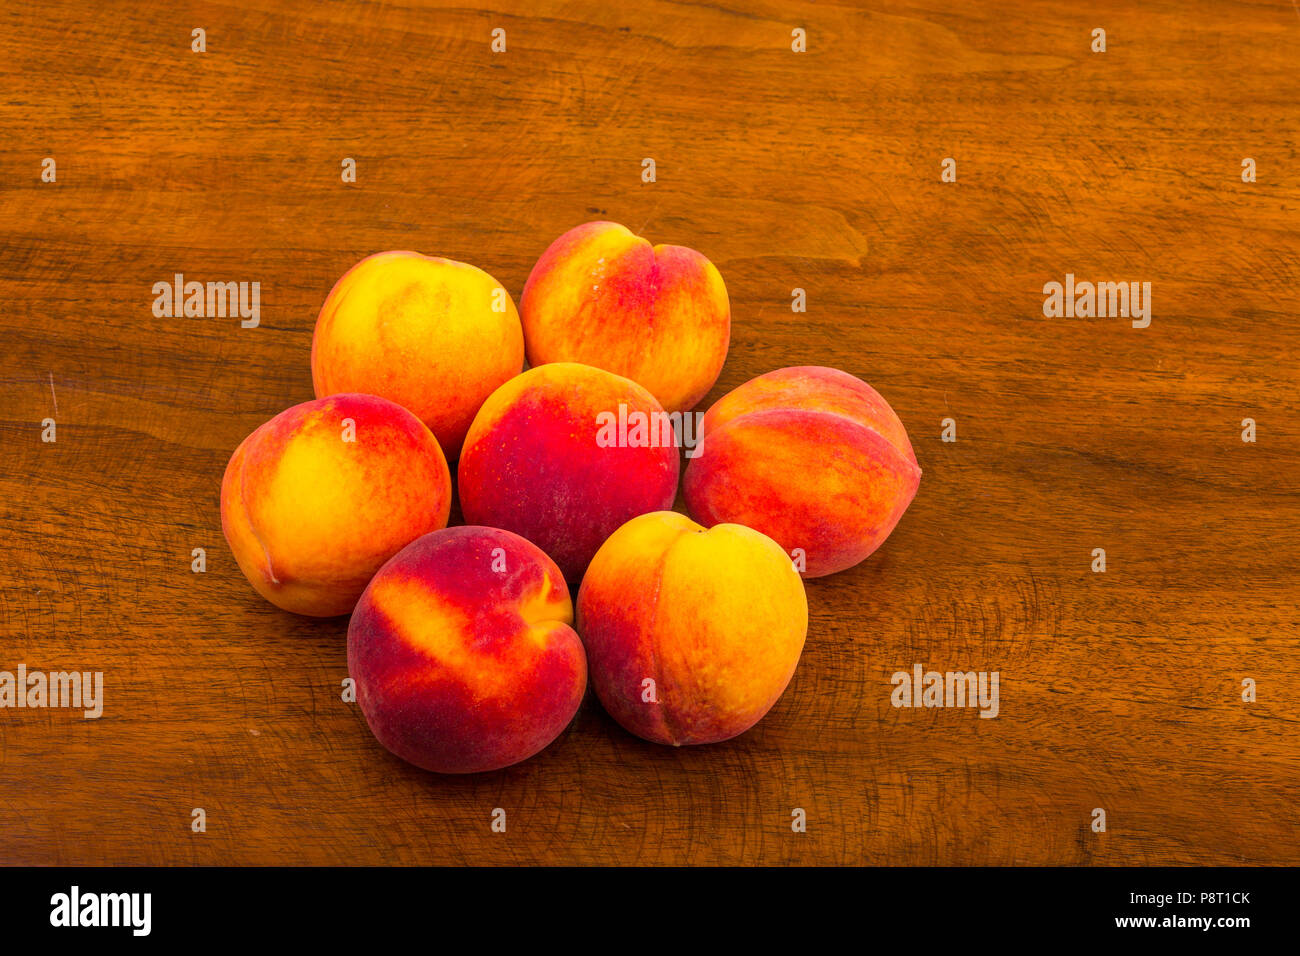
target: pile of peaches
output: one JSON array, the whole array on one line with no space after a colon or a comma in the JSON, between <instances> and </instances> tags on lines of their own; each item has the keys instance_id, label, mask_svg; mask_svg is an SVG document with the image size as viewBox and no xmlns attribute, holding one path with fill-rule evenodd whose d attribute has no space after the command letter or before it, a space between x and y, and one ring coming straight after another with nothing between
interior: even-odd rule
<instances>
[{"instance_id":1,"label":"pile of peaches","mask_svg":"<svg viewBox=\"0 0 1300 956\"><path fill-rule=\"evenodd\" d=\"M874 388L845 372L823 367L784 368L759 376L721 398L704 415L682 479L687 516L674 511L684 451L652 426L690 412L716 382L729 347L731 316L724 280L709 259L689 247L651 244L618 224L593 221L562 234L536 262L517 306L500 283L473 265L408 252L385 252L363 259L334 284L317 319L310 360L316 399L291 407L256 429L233 451L221 488L222 528L241 570L261 596L289 612L324 617L350 613L346 657L360 707L377 740L398 756L429 771L463 773L502 768L537 754L569 726L590 682L608 714L635 735L664 745L707 744L735 737L756 724L784 692L802 653L809 618L803 580L851 568L881 546L915 495L921 474L903 424ZM449 461L455 462L463 526L447 527L453 492ZM609 420L639 420L653 423L610 440Z\"/></svg>"}]
</instances>

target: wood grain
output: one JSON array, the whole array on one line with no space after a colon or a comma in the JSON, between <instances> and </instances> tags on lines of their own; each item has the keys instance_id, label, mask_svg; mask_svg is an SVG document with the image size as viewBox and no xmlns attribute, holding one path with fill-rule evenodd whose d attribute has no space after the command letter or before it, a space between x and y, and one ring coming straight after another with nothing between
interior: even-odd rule
<instances>
[{"instance_id":1,"label":"wood grain","mask_svg":"<svg viewBox=\"0 0 1300 956\"><path fill-rule=\"evenodd\" d=\"M453 4L5 3L0 21L0 668L103 670L106 702L99 721L61 710L0 710L0 861L11 864L152 863L1131 864L1298 863L1300 594L1300 207L1296 8L1289 2L1028 3L754 4L543 2L476 10ZM595 217L705 252L723 271L734 307L731 355L709 402L758 373L792 364L836 365L875 384L908 425L924 474L918 498L882 551L852 571L809 583L810 640L791 688L757 729L726 745L674 751L632 739L588 700L571 729L539 758L500 773L462 779L425 775L385 753L341 694L346 620L300 620L261 602L241 576L221 536L216 494L228 454L256 424L312 395L308 358L315 314L334 280L361 256L404 247L477 263L518 295L536 256L564 229ZM1001 672L1001 713L891 707L890 674L913 666ZM1153 322L1042 317L1042 285L1065 277L1152 282ZM151 286L179 272L197 280L261 282L261 326L221 318L155 319ZM341 158L357 159L357 184L340 182ZM808 53L790 52L792 28L807 29ZM208 572L191 573L192 548L207 548ZM957 183L940 182L942 158L957 159ZM507 53L489 51L492 28L507 30ZM40 182L42 158L56 158L57 183ZM1090 52L1092 28L1107 29L1107 52ZM790 311L793 288L807 289L807 314ZM939 441L942 418L957 420L957 442ZM190 52L192 28L206 29L207 53ZM808 811L807 833L791 832L792 808ZM206 809L207 833L190 832L193 807ZM1242 158L1257 160L1258 182L1241 182ZM495 807L507 810L507 833L489 831ZM1257 419L1258 442L1240 440L1244 417ZM657 182L641 182L642 158L657 160ZM1095 547L1107 550L1106 573L1089 570ZM41 442L44 418L57 419L57 442ZM1257 681L1257 702L1241 701L1242 679ZM1107 832L1090 829L1095 807L1107 811Z\"/></svg>"}]
</instances>

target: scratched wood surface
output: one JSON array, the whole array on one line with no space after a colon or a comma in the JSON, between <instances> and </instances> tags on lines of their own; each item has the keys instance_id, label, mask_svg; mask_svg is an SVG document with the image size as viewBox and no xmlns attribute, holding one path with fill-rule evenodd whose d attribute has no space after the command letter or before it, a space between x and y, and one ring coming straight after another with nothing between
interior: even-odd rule
<instances>
[{"instance_id":1,"label":"scratched wood surface","mask_svg":"<svg viewBox=\"0 0 1300 956\"><path fill-rule=\"evenodd\" d=\"M1291 3L1040 3L756 4L543 2L484 10L405 3L2 3L0 35L0 669L103 671L103 718L57 709L0 710L0 863L1202 864L1299 862L1300 402L1300 110L1296 102L1300 15ZM403 247L477 263L518 295L535 258L560 231L596 217L705 252L727 279L734 321L729 361L706 404L758 373L792 364L836 365L875 384L906 423L925 473L917 499L885 547L857 569L809 584L810 638L790 690L755 730L726 745L675 751L629 737L589 698L571 728L537 759L470 779L427 775L385 753L341 694L347 621L298 619L260 601L239 573L219 531L218 483L231 450L259 422L312 395L308 358L314 318L333 280L366 253ZM892 708L890 674L914 666L1000 672L1000 712ZM1043 318L1043 285L1066 276L1152 283L1152 321ZM261 282L262 320L154 317L152 286L180 272L190 279ZM192 548L207 549L207 573L191 572ZM356 159L357 183L341 182L342 158ZM957 182L940 182L943 158L957 160ZM807 313L791 312L792 289L807 290ZM807 53L791 52L793 28L807 30ZM791 832L792 809L807 811L807 833ZM1107 52L1090 52L1095 27L1107 30ZM190 52L193 28L206 30L206 53ZM942 419L956 420L957 442L940 441ZM1242 442L1242 419L1257 420L1258 441ZM191 832L192 809L206 810L207 832ZM43 158L56 159L56 183L41 182ZM508 813L504 835L488 827L496 807ZM1106 549L1107 571L1091 572L1093 548ZM1245 157L1257 161L1258 182L1241 181ZM645 157L657 161L657 182L641 182Z\"/></svg>"}]
</instances>

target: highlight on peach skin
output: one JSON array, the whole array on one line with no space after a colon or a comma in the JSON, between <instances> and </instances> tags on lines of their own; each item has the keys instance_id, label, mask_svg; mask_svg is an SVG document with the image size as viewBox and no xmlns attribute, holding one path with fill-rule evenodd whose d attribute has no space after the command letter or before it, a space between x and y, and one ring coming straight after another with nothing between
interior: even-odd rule
<instances>
[{"instance_id":1,"label":"highlight on peach skin","mask_svg":"<svg viewBox=\"0 0 1300 956\"><path fill-rule=\"evenodd\" d=\"M572 363L556 363L533 368L500 387L483 405L470 428L459 462L458 487L465 522L503 528L526 537L553 558L569 581L576 585L592 556L611 533L635 515L671 507L677 492L680 464L678 448L661 444L610 445L604 440L609 415L642 415L655 420L667 414L647 390L631 380L588 366Z\"/></svg>"},{"instance_id":2,"label":"highlight on peach skin","mask_svg":"<svg viewBox=\"0 0 1300 956\"><path fill-rule=\"evenodd\" d=\"M709 392L724 364L730 337L730 308L724 281L712 263L701 253L680 245L653 245L618 223L599 221L577 226L557 238L534 265L520 300L529 363L577 362L599 367L634 380L647 388L667 411L689 410Z\"/></svg>"},{"instance_id":3,"label":"highlight on peach skin","mask_svg":"<svg viewBox=\"0 0 1300 956\"><path fill-rule=\"evenodd\" d=\"M412 543L379 570L359 601L348 629L348 667L365 720L379 742L401 758L424 769L442 773L466 773L498 769L532 757L559 736L574 717L585 691L587 670L583 646L573 628L573 606L560 570L539 548L513 533L492 528L460 526L431 533Z\"/></svg>"},{"instance_id":4,"label":"highlight on peach skin","mask_svg":"<svg viewBox=\"0 0 1300 956\"><path fill-rule=\"evenodd\" d=\"M649 741L675 745L716 743L742 734L760 720L778 700L793 675L805 641L809 616L803 582L778 544L760 533L741 525L721 524L707 530L679 513L665 511L638 516L618 529L596 554L581 585L578 600L578 629L586 647L593 688L606 710L627 730Z\"/></svg>"},{"instance_id":5,"label":"highlight on peach skin","mask_svg":"<svg viewBox=\"0 0 1300 956\"><path fill-rule=\"evenodd\" d=\"M310 359L316 397L343 392L362 392L387 398L413 411L433 431L449 460L455 458L478 407L495 389L522 370L524 362L523 332L515 304L502 286L485 271L464 263L403 251L374 254L355 265L333 286L317 318Z\"/></svg>"},{"instance_id":6,"label":"highlight on peach skin","mask_svg":"<svg viewBox=\"0 0 1300 956\"><path fill-rule=\"evenodd\" d=\"M853 567L878 549L898 523L918 489L921 472L904 426L885 399L870 385L840 370L822 367L791 367L770 372L747 382L718 400L703 417L703 451L688 465L683 485L689 514L707 526L727 521L747 525L775 539L789 553L803 556L805 577L818 577Z\"/></svg>"},{"instance_id":7,"label":"highlight on peach skin","mask_svg":"<svg viewBox=\"0 0 1300 956\"><path fill-rule=\"evenodd\" d=\"M439 445L429 429L409 411L385 399L367 395L345 394L292 406L255 430L237 448L226 467L221 490L222 528L241 571L263 597L285 610L314 617L349 613L377 568L416 537L445 526L449 515L451 488L449 469Z\"/></svg>"}]
</instances>

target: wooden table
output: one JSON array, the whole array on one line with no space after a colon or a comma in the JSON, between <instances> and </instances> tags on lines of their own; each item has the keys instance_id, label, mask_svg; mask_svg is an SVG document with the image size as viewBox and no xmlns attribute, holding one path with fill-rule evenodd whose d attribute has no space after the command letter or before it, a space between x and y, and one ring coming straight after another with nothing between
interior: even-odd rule
<instances>
[{"instance_id":1,"label":"wooden table","mask_svg":"<svg viewBox=\"0 0 1300 956\"><path fill-rule=\"evenodd\" d=\"M0 26L0 335L0 669L103 671L103 717L60 709L0 709L0 861L7 863L1207 864L1300 862L1297 603L1300 579L1300 151L1299 15L1292 3L1033 3L848 5L542 2L475 13L461 5L4 3ZM756 729L725 745L676 751L631 738L589 698L572 727L540 757L502 772L460 779L425 774L388 755L342 695L346 620L297 619L258 599L236 567L219 530L218 485L231 450L259 422L312 395L308 356L315 314L335 278L366 253L402 247L474 262L518 295L535 259L562 230L596 217L705 252L724 273L734 310L730 357L706 404L758 373L790 364L831 364L872 382L906 422L925 474L915 502L883 549L855 570L809 583L810 639L789 691ZM917 665L1000 673L1000 711L893 708L891 675ZM155 317L152 287L178 273L195 280L260 282L262 319ZM1086 280L1151 282L1152 320L1044 317L1044 285ZM193 548L206 549L206 573L191 571ZM506 810L507 832L491 832L493 809ZM791 311L793 289L806 290L807 312Z\"/></svg>"}]
</instances>

